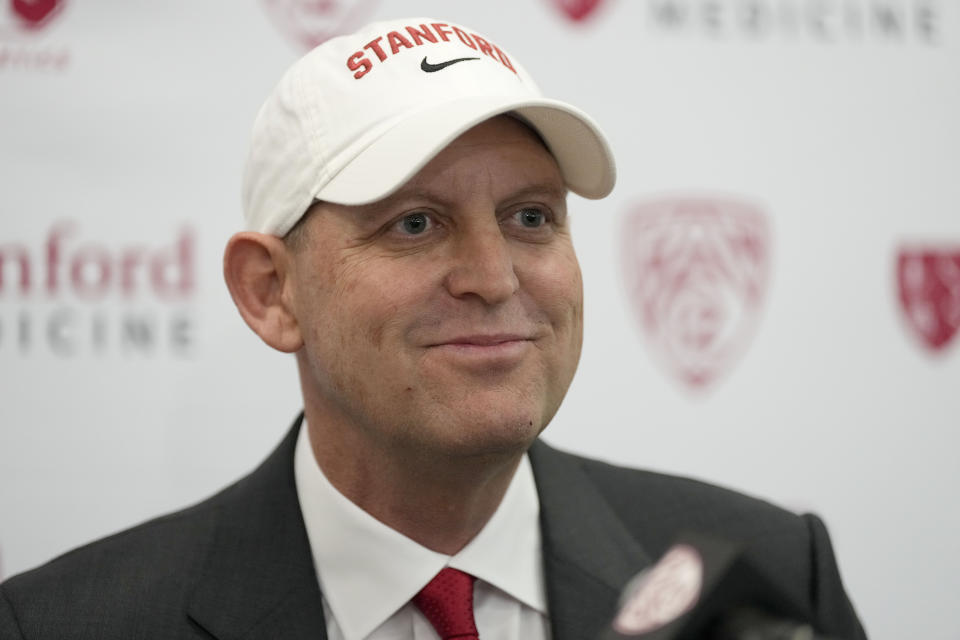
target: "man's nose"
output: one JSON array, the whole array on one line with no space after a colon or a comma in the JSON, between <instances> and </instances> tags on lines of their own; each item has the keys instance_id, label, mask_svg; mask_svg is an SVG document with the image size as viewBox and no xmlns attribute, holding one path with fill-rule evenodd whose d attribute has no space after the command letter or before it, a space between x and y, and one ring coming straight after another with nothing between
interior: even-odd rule
<instances>
[{"instance_id":1,"label":"man's nose","mask_svg":"<svg viewBox=\"0 0 960 640\"><path fill-rule=\"evenodd\" d=\"M509 241L504 236L498 223L494 223L464 230L452 247L453 254L450 269L447 275L445 284L451 295L457 298L476 296L488 304L496 304L506 301L520 288Z\"/></svg>"}]
</instances>

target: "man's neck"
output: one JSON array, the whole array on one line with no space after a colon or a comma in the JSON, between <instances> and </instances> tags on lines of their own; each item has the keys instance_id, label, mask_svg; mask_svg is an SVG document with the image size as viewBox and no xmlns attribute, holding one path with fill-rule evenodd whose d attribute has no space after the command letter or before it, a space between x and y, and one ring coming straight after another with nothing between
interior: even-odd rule
<instances>
[{"instance_id":1,"label":"man's neck","mask_svg":"<svg viewBox=\"0 0 960 640\"><path fill-rule=\"evenodd\" d=\"M307 420L313 457L331 484L349 500L381 522L431 550L449 555L457 553L476 536L496 511L522 458L523 451L501 452L460 457L424 451L401 451L396 447L344 442L342 437L328 437L321 419L310 420L308 415ZM356 456L357 451L363 451L363 456Z\"/></svg>"}]
</instances>

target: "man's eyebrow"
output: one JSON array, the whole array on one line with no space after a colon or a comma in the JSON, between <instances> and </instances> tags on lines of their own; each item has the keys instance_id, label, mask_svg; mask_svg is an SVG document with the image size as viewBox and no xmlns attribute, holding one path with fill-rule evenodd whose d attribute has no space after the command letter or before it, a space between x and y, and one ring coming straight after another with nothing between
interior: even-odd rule
<instances>
[{"instance_id":1,"label":"man's eyebrow","mask_svg":"<svg viewBox=\"0 0 960 640\"><path fill-rule=\"evenodd\" d=\"M400 209L409 206L409 203L417 201L422 202L436 203L445 206L450 204L447 199L432 191L416 187L403 188L381 200L366 204L356 206L351 209L352 216L362 223L373 224L378 220L394 215Z\"/></svg>"},{"instance_id":2,"label":"man's eyebrow","mask_svg":"<svg viewBox=\"0 0 960 640\"><path fill-rule=\"evenodd\" d=\"M424 200L437 202L443 204L449 204L448 199L433 191L420 187L409 187L407 188L402 188L387 198L386 202L401 202L407 200Z\"/></svg>"},{"instance_id":3,"label":"man's eyebrow","mask_svg":"<svg viewBox=\"0 0 960 640\"><path fill-rule=\"evenodd\" d=\"M564 199L569 192L565 185L559 185L552 183L535 184L520 189L512 194L509 199L518 199L526 197L541 196L547 196L556 199Z\"/></svg>"},{"instance_id":4,"label":"man's eyebrow","mask_svg":"<svg viewBox=\"0 0 960 640\"><path fill-rule=\"evenodd\" d=\"M528 185L509 193L503 200L513 200L537 196L546 196L558 199L564 199L569 192L565 185L556 183L552 181ZM407 200L423 200L436 202L445 205L455 204L455 199L452 200L434 191L418 187L411 187L406 189L402 189L384 200L389 203L398 203Z\"/></svg>"}]
</instances>

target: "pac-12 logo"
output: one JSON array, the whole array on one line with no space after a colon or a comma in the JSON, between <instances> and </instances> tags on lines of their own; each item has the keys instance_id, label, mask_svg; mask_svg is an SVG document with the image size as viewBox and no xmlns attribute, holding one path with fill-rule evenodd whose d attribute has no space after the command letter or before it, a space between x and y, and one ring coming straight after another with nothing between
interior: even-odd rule
<instances>
[{"instance_id":1,"label":"pac-12 logo","mask_svg":"<svg viewBox=\"0 0 960 640\"><path fill-rule=\"evenodd\" d=\"M592 14L601 3L602 0L552 0L553 4L560 10L570 19L577 22L584 20Z\"/></svg>"},{"instance_id":2,"label":"pac-12 logo","mask_svg":"<svg viewBox=\"0 0 960 640\"><path fill-rule=\"evenodd\" d=\"M261 0L272 20L283 33L302 49L309 50L337 35L350 32L363 24L379 0Z\"/></svg>"},{"instance_id":3,"label":"pac-12 logo","mask_svg":"<svg viewBox=\"0 0 960 640\"><path fill-rule=\"evenodd\" d=\"M657 359L678 379L690 388L703 388L716 379L744 352L753 335L766 290L770 261L771 241L766 216L758 207L738 199L692 195L654 199L634 205L625 217L622 238L622 254L627 288L635 315Z\"/></svg>"},{"instance_id":4,"label":"pac-12 logo","mask_svg":"<svg viewBox=\"0 0 960 640\"><path fill-rule=\"evenodd\" d=\"M948 345L960 327L960 246L952 249L920 248L902 248L897 255L896 272L899 300L908 325L924 345L932 351L942 350Z\"/></svg>"}]
</instances>

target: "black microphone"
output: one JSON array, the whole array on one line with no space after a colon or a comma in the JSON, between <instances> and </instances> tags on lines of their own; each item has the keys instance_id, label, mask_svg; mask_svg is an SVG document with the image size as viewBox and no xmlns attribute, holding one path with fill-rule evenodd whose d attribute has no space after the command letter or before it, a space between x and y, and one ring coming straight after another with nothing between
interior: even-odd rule
<instances>
[{"instance_id":1,"label":"black microphone","mask_svg":"<svg viewBox=\"0 0 960 640\"><path fill-rule=\"evenodd\" d=\"M811 623L812 616L805 604L796 602L753 566L739 546L710 536L690 533L680 536L655 565L640 573L625 587L618 614L600 640L832 640L816 633Z\"/></svg>"}]
</instances>

